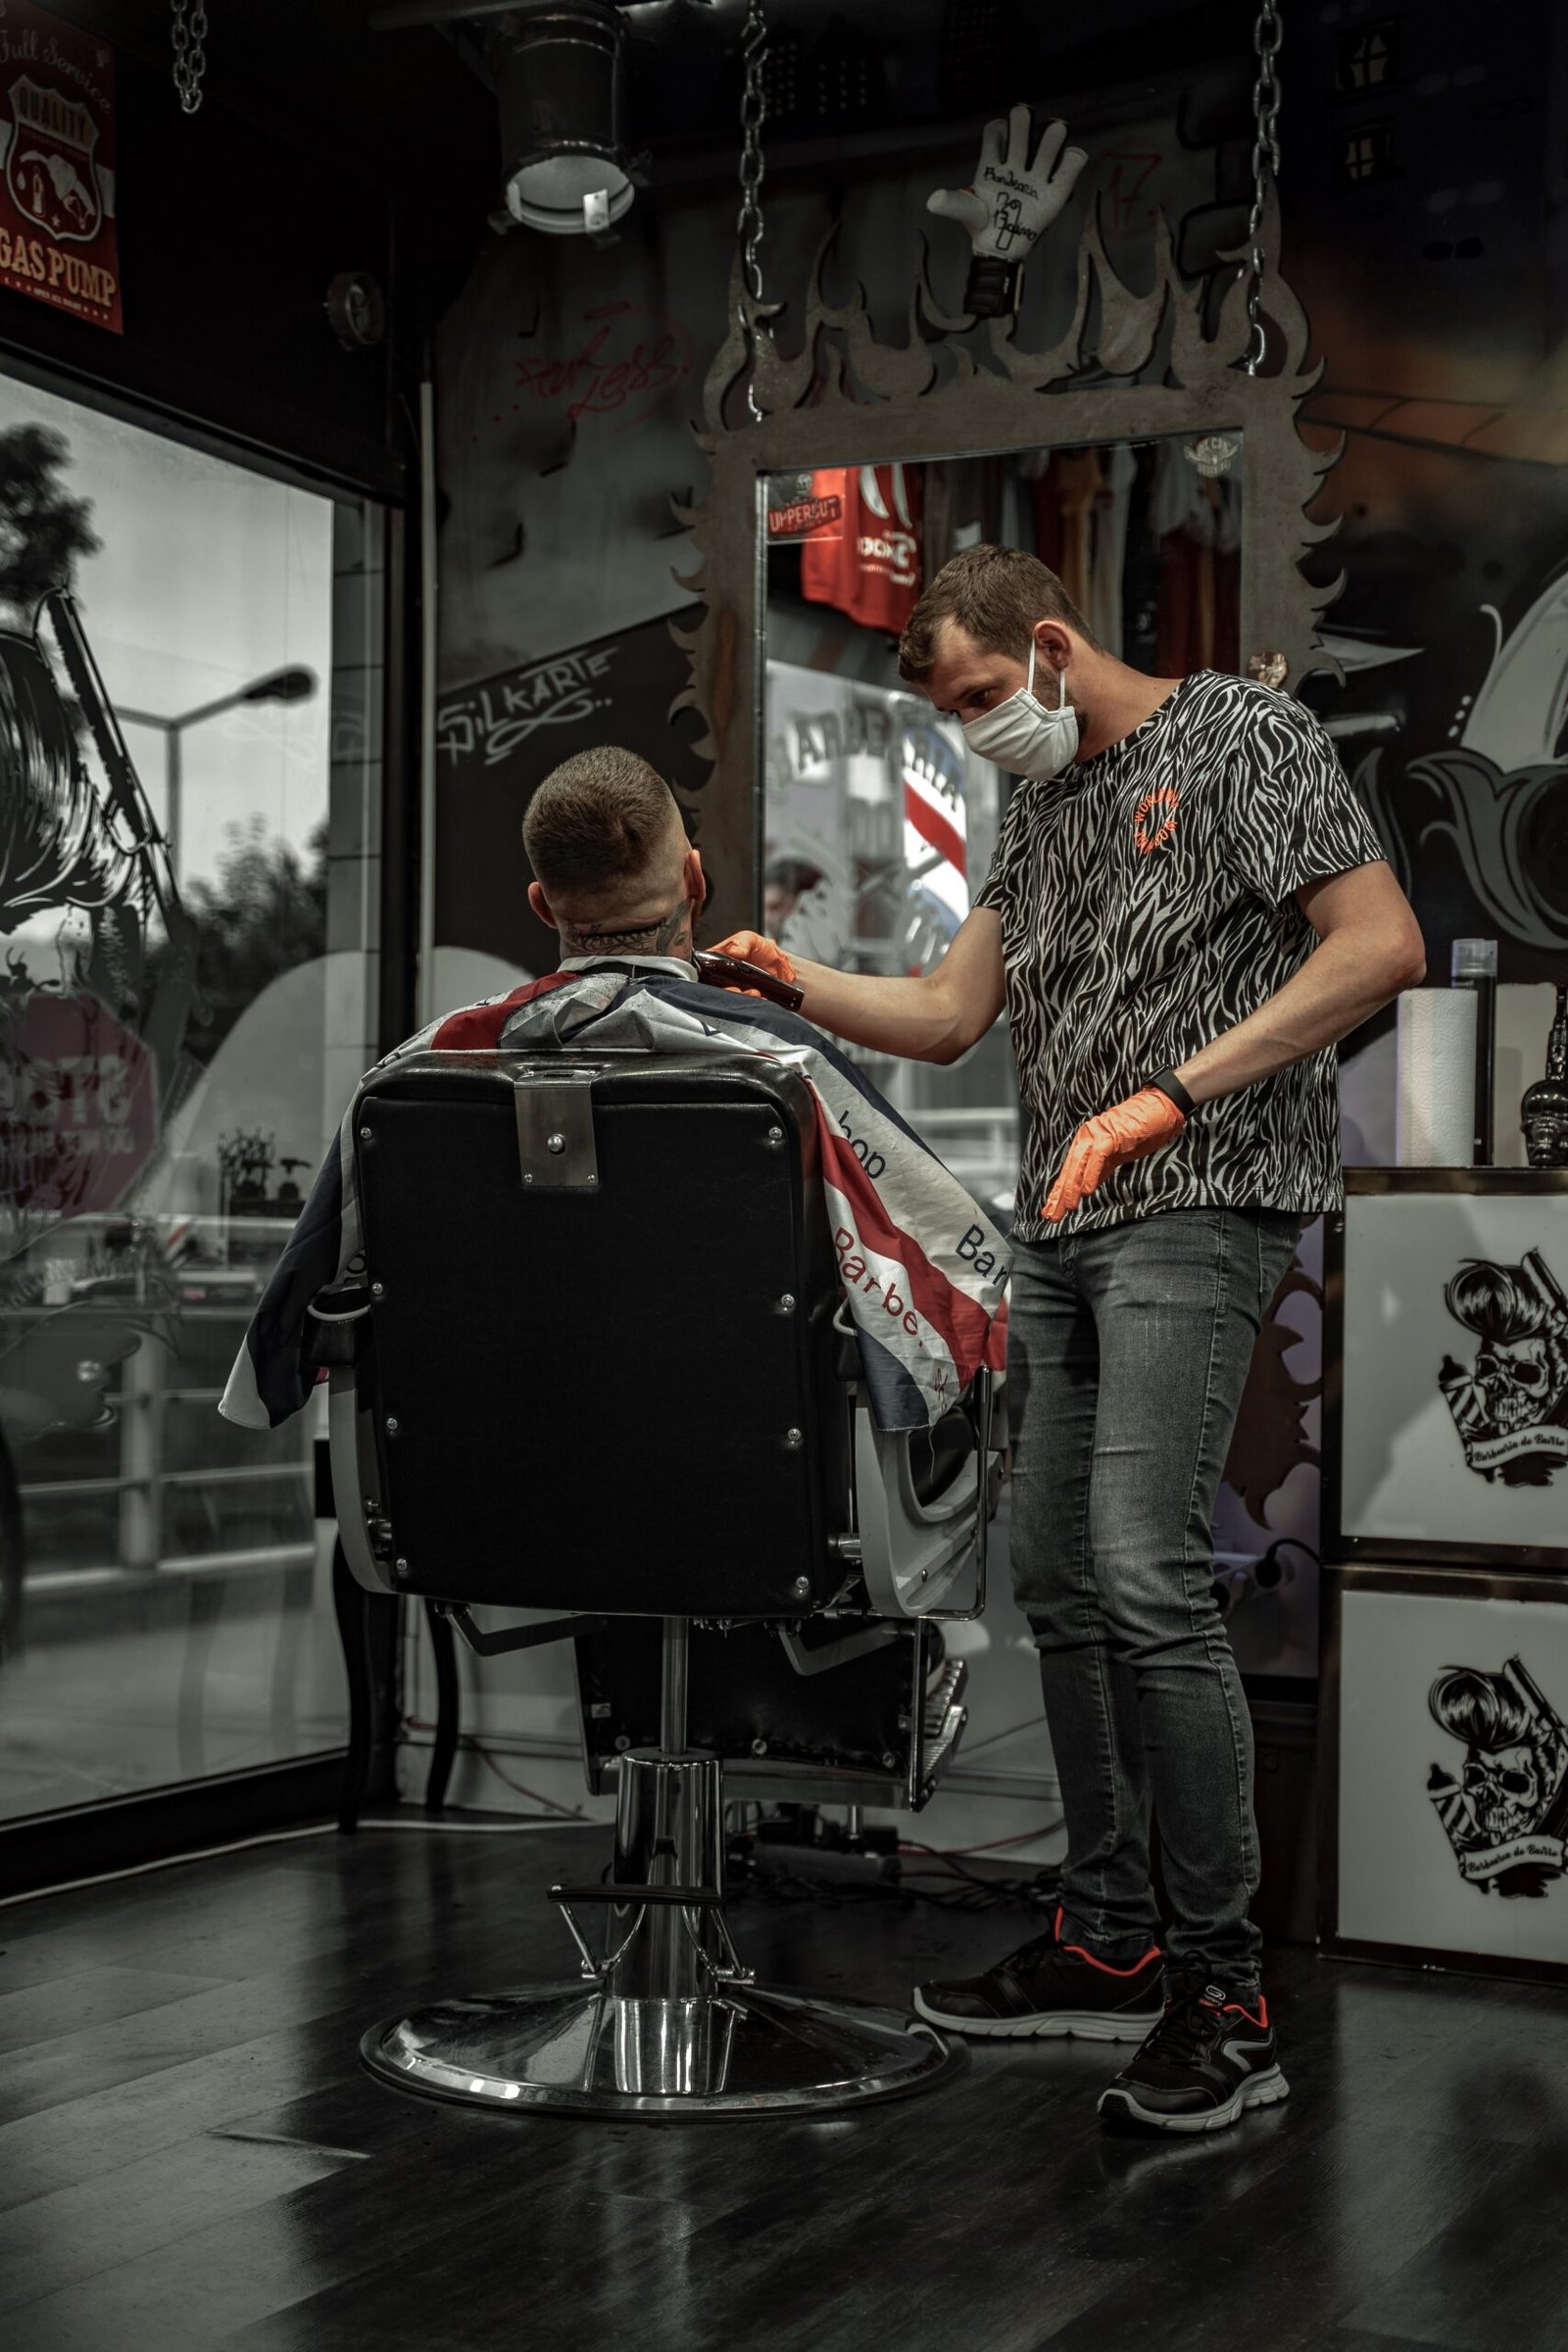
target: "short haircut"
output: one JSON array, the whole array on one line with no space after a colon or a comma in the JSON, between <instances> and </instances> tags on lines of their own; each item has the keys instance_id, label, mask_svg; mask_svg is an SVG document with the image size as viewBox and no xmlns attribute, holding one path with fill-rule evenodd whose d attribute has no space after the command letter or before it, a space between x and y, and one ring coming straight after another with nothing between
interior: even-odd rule
<instances>
[{"instance_id":1,"label":"short haircut","mask_svg":"<svg viewBox=\"0 0 1568 2352\"><path fill-rule=\"evenodd\" d=\"M957 553L944 565L921 595L903 632L899 649L899 670L905 679L921 684L936 663L941 629L950 620L961 626L982 650L1026 661L1036 622L1050 618L1070 626L1094 651L1103 650L1055 574L1035 557L1017 549L982 543Z\"/></svg>"},{"instance_id":2,"label":"short haircut","mask_svg":"<svg viewBox=\"0 0 1568 2352\"><path fill-rule=\"evenodd\" d=\"M523 819L523 842L533 872L545 891L599 891L640 874L659 852L679 809L670 787L645 760L621 748L598 747L579 753L554 769L536 789Z\"/></svg>"}]
</instances>

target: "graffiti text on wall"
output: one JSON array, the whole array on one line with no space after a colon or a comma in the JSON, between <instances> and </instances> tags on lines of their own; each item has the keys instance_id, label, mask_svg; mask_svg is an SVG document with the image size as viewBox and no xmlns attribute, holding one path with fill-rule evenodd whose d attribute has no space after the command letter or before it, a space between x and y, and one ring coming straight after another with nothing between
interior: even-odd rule
<instances>
[{"instance_id":1,"label":"graffiti text on wall","mask_svg":"<svg viewBox=\"0 0 1568 2352\"><path fill-rule=\"evenodd\" d=\"M516 362L515 390L547 405L563 408L570 422L591 416L613 416L623 430L640 421L659 401L684 383L692 371L694 353L692 333L681 321L623 300L586 309L566 356L528 356Z\"/></svg>"},{"instance_id":2,"label":"graffiti text on wall","mask_svg":"<svg viewBox=\"0 0 1568 2352\"><path fill-rule=\"evenodd\" d=\"M438 708L436 725L437 747L453 765L478 754L485 765L496 765L540 729L580 723L611 701L611 673L619 647L613 643L566 655L497 679ZM606 692L594 691L602 682Z\"/></svg>"}]
</instances>

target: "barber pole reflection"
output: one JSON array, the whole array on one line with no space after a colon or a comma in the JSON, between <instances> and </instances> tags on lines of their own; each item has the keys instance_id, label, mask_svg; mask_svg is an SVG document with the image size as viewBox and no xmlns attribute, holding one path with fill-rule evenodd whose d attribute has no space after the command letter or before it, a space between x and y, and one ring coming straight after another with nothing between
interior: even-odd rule
<instances>
[{"instance_id":1,"label":"barber pole reflection","mask_svg":"<svg viewBox=\"0 0 1568 2352\"><path fill-rule=\"evenodd\" d=\"M910 903L906 964L916 974L936 959L970 911L967 870L967 820L964 756L933 725L912 724L905 729L901 759L905 862Z\"/></svg>"}]
</instances>

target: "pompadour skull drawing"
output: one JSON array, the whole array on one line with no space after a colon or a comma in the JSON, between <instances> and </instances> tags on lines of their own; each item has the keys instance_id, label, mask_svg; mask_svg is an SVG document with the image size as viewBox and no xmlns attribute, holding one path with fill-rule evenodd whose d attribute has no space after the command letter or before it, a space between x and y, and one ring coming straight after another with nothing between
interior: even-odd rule
<instances>
[{"instance_id":1,"label":"pompadour skull drawing","mask_svg":"<svg viewBox=\"0 0 1568 2352\"><path fill-rule=\"evenodd\" d=\"M1516 1267L1486 1260L1468 1260L1450 1279L1444 1294L1448 1312L1480 1340L1476 1355L1469 1369L1446 1356L1438 1374L1470 1468L1488 1480L1509 1485L1548 1483L1568 1458L1568 1298L1538 1250L1530 1250Z\"/></svg>"},{"instance_id":2,"label":"pompadour skull drawing","mask_svg":"<svg viewBox=\"0 0 1568 2352\"><path fill-rule=\"evenodd\" d=\"M1540 1896L1564 1869L1564 1832L1568 1825L1568 1730L1519 1657L1510 1658L1496 1674L1470 1667L1447 1668L1429 1692L1429 1709L1436 1723L1465 1744L1464 1761L1457 1771L1433 1764L1427 1791L1450 1843L1462 1878L1479 1888L1508 1896Z\"/></svg>"}]
</instances>

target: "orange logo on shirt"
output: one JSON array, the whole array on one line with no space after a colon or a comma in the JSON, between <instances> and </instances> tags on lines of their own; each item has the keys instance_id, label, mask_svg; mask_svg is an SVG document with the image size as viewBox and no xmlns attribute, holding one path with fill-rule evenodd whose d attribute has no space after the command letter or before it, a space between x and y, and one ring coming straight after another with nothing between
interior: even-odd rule
<instances>
[{"instance_id":1,"label":"orange logo on shirt","mask_svg":"<svg viewBox=\"0 0 1568 2352\"><path fill-rule=\"evenodd\" d=\"M1134 837L1139 852L1147 855L1164 846L1174 834L1179 799L1176 789L1168 785L1156 788L1146 795L1137 807L1134 822Z\"/></svg>"}]
</instances>

